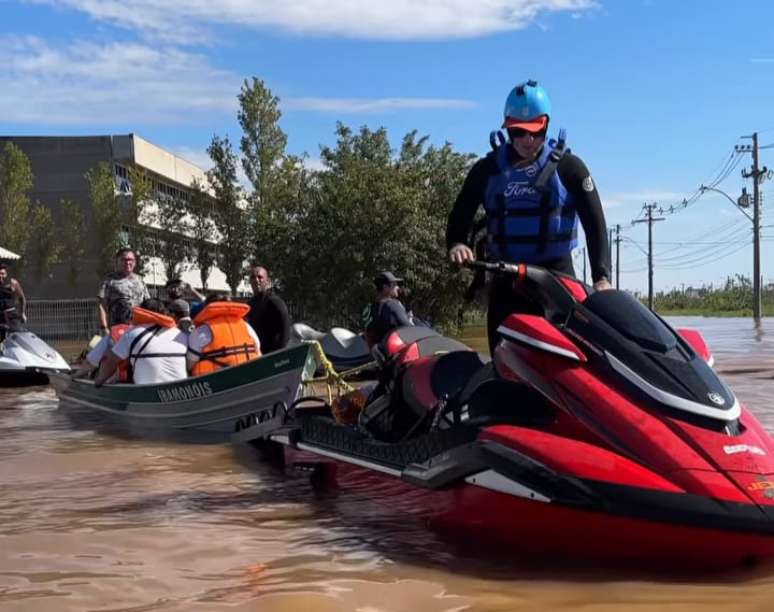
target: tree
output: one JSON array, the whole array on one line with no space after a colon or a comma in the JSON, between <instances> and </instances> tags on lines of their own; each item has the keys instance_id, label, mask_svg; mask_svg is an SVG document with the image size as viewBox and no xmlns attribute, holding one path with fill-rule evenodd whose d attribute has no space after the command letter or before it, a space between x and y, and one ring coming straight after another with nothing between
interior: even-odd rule
<instances>
[{"instance_id":1,"label":"tree","mask_svg":"<svg viewBox=\"0 0 774 612\"><path fill-rule=\"evenodd\" d=\"M25 252L30 235L29 217L30 211L30 202L28 194L33 184L33 176L29 160L24 152L12 142L8 142L0 155L0 245L20 254Z\"/></svg>"},{"instance_id":2,"label":"tree","mask_svg":"<svg viewBox=\"0 0 774 612\"><path fill-rule=\"evenodd\" d=\"M167 279L179 277L190 254L189 242L186 235L188 231L188 223L186 216L188 208L184 201L168 196L160 195L157 200L157 208L156 223L161 233L161 239L157 254L160 258L164 267Z\"/></svg>"},{"instance_id":3,"label":"tree","mask_svg":"<svg viewBox=\"0 0 774 612\"><path fill-rule=\"evenodd\" d=\"M208 279L215 261L215 256L217 248L213 241L216 228L213 220L214 214L214 202L212 197L206 192L202 183L195 178L191 185L191 195L188 206L190 222L189 226L193 245L192 258L199 270L202 287L206 290Z\"/></svg>"},{"instance_id":4,"label":"tree","mask_svg":"<svg viewBox=\"0 0 774 612\"><path fill-rule=\"evenodd\" d=\"M37 204L31 208L29 216L29 228L35 240L29 240L25 252L25 259L31 267L35 278L39 281L48 274L52 264L57 263L61 247L56 238L53 217L50 209L40 204Z\"/></svg>"},{"instance_id":5,"label":"tree","mask_svg":"<svg viewBox=\"0 0 774 612\"><path fill-rule=\"evenodd\" d=\"M220 238L217 258L220 269L225 273L227 282L234 294L243 276L243 267L249 251L251 234L245 209L245 205L242 191L238 184L236 175L237 159L228 137L222 138L214 135L207 151L215 166L207 174L214 193L214 214L213 219Z\"/></svg>"},{"instance_id":6,"label":"tree","mask_svg":"<svg viewBox=\"0 0 774 612\"><path fill-rule=\"evenodd\" d=\"M363 126L358 133L339 123L335 148L323 147L320 155L325 168L314 176L313 192L305 198L308 208L302 216L294 239L292 257L298 258L295 264L303 276L296 284L300 290L290 299L319 325L341 324L359 326L361 308L374 298L372 279L381 270L392 270L404 277L411 292L409 301L416 314L431 319L437 324L455 324L462 302L464 274L446 263L445 230L448 214L472 160L471 156L455 153L448 143L439 149L428 145L427 138L417 138L415 131L406 135L396 155L383 128L375 131Z\"/></svg>"},{"instance_id":7,"label":"tree","mask_svg":"<svg viewBox=\"0 0 774 612\"><path fill-rule=\"evenodd\" d=\"M67 265L67 276L69 285L75 288L81 269L81 260L85 252L86 222L83 210L79 203L69 199L65 199L60 202L63 213L60 236L61 254L62 261Z\"/></svg>"},{"instance_id":8,"label":"tree","mask_svg":"<svg viewBox=\"0 0 774 612\"><path fill-rule=\"evenodd\" d=\"M253 188L253 192L250 199L253 207L271 207L279 164L284 160L287 137L278 124L281 114L278 100L260 79L253 78L251 83L245 79L238 97L240 107L238 119L243 132L240 142L243 169Z\"/></svg>"},{"instance_id":9,"label":"tree","mask_svg":"<svg viewBox=\"0 0 774 612\"><path fill-rule=\"evenodd\" d=\"M115 186L113 173L108 163L102 162L95 167L89 170L85 176L88 185L94 213L94 234L96 246L97 262L95 272L100 278L112 270L114 255L121 245L120 230L121 212Z\"/></svg>"}]
</instances>

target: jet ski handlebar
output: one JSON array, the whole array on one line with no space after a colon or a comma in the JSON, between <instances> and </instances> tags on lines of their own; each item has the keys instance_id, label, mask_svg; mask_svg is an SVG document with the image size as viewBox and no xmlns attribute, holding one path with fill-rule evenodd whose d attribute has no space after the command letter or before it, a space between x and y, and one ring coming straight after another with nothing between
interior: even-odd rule
<instances>
[{"instance_id":1,"label":"jet ski handlebar","mask_svg":"<svg viewBox=\"0 0 774 612\"><path fill-rule=\"evenodd\" d=\"M568 292L550 270L539 266L523 264L516 264L500 261L496 262L474 261L464 262L465 267L476 270L481 270L495 274L513 278L516 284L528 280L533 287L539 300L543 305L547 319L555 321L566 321L574 306L574 300Z\"/></svg>"}]
</instances>

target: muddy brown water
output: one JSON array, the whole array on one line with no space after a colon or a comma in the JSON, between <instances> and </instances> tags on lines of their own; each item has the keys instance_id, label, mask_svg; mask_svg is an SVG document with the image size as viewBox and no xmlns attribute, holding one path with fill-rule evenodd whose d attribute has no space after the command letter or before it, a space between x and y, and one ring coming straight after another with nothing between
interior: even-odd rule
<instances>
[{"instance_id":1,"label":"muddy brown water","mask_svg":"<svg viewBox=\"0 0 774 612\"><path fill-rule=\"evenodd\" d=\"M260 461L251 447L193 443L189 440L142 439L105 427L85 413L61 408L49 387L0 390L0 611L42 611L85 610L125 611L176 610L346 611L567 610L774 610L774 564L719 573L705 573L604 568L562 563L561 559L539 564L517 556L491 555L441 539L389 505L382 490L314 490L305 474L289 474ZM718 371L770 431L774 431L774 321L766 320L761 331L744 319L675 319L671 323L701 328L714 351Z\"/></svg>"}]
</instances>

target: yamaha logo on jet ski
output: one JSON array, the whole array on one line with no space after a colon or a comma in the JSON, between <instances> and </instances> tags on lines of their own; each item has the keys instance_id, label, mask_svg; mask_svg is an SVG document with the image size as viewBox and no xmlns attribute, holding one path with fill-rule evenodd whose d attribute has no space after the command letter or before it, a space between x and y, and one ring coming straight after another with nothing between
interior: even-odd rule
<instances>
[{"instance_id":1,"label":"yamaha logo on jet ski","mask_svg":"<svg viewBox=\"0 0 774 612\"><path fill-rule=\"evenodd\" d=\"M707 396L710 401L719 406L723 406L725 403L725 399L719 394L714 392L710 392Z\"/></svg>"}]
</instances>

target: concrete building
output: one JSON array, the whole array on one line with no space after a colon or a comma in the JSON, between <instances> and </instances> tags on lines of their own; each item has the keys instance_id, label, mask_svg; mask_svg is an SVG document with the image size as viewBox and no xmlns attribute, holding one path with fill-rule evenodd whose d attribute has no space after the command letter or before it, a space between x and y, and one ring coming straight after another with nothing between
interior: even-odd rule
<instances>
[{"instance_id":1,"label":"concrete building","mask_svg":"<svg viewBox=\"0 0 774 612\"><path fill-rule=\"evenodd\" d=\"M31 202L40 202L52 210L55 224L62 219L61 201L67 199L80 203L85 213L88 227L93 228L93 211L85 174L103 161L113 170L117 193L129 194L132 190L128 180L128 170L132 165L144 169L151 181L156 194L183 199L188 197L189 187L194 179L205 180L205 173L201 168L147 141L135 134L94 136L0 136L0 151L10 140L29 157L34 177L34 185L30 195ZM38 282L25 275L23 283L29 298L70 298L95 296L100 279L96 272L97 264L93 241L88 240L90 229L86 236L88 245L83 260L82 271L74 287L68 283L65 263L54 265L48 278ZM148 285L163 286L166 280L161 262L150 253L144 253L145 261L144 279ZM224 290L228 288L223 273L215 267L208 279L208 289ZM201 282L198 269L188 267L181 276L195 287L200 287Z\"/></svg>"}]
</instances>

